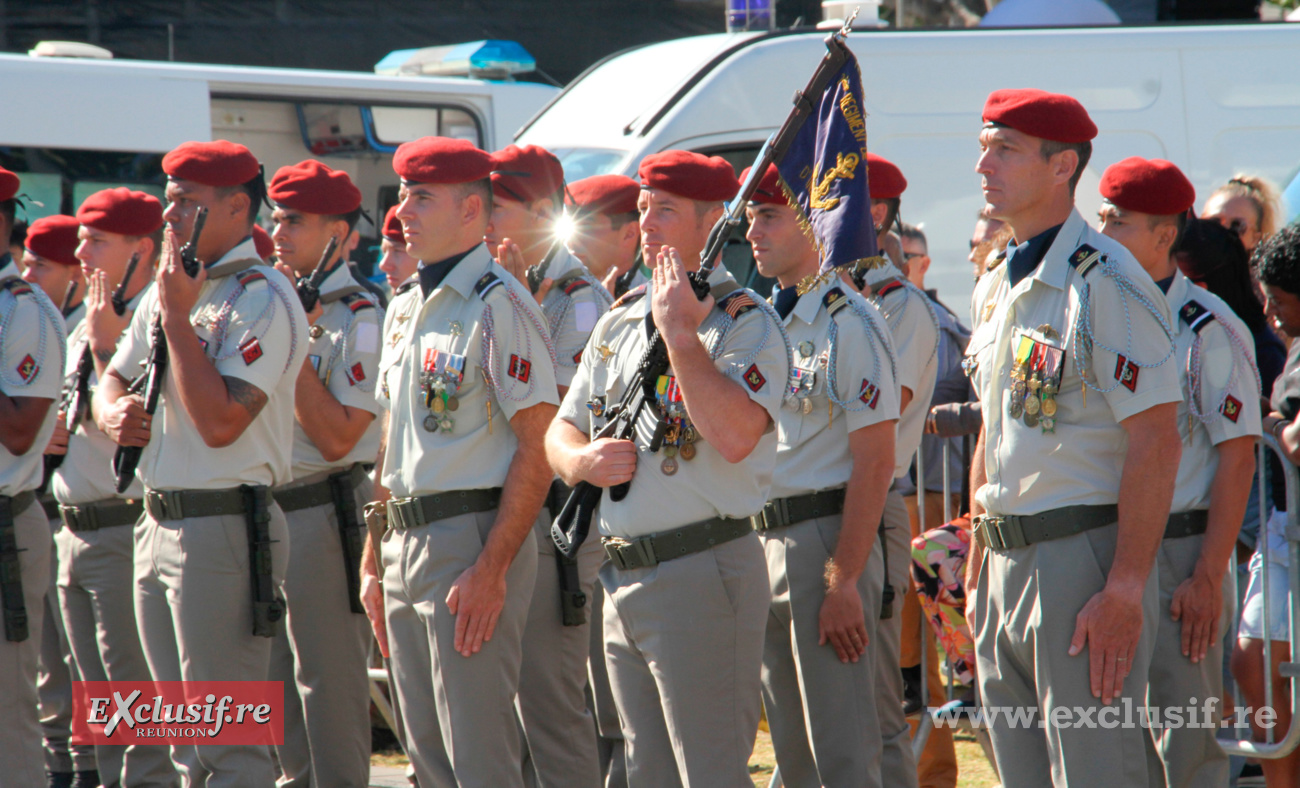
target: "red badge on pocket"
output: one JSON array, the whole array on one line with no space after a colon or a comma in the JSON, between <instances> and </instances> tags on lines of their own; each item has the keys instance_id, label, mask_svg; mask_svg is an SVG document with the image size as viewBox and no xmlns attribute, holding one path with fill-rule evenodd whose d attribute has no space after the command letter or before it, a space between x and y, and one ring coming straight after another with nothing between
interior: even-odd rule
<instances>
[{"instance_id":1,"label":"red badge on pocket","mask_svg":"<svg viewBox=\"0 0 1300 788\"><path fill-rule=\"evenodd\" d=\"M16 371L25 383L29 383L35 378L39 371L39 366L31 355L27 353L17 367Z\"/></svg>"},{"instance_id":2,"label":"red badge on pocket","mask_svg":"<svg viewBox=\"0 0 1300 788\"><path fill-rule=\"evenodd\" d=\"M1242 402L1229 394L1224 401L1220 409L1221 413L1234 424L1238 421L1241 412Z\"/></svg>"},{"instance_id":3,"label":"red badge on pocket","mask_svg":"<svg viewBox=\"0 0 1300 788\"><path fill-rule=\"evenodd\" d=\"M250 365L263 355L263 351L257 338L251 338L239 346L239 350L246 365Z\"/></svg>"},{"instance_id":4,"label":"red badge on pocket","mask_svg":"<svg viewBox=\"0 0 1300 788\"><path fill-rule=\"evenodd\" d=\"M531 363L527 360L515 354L511 354L508 370L509 375L523 383L528 383L531 376Z\"/></svg>"},{"instance_id":5,"label":"red badge on pocket","mask_svg":"<svg viewBox=\"0 0 1300 788\"><path fill-rule=\"evenodd\" d=\"M1133 362L1120 354L1117 358L1117 362L1114 375L1116 380L1132 392L1135 392L1138 385L1139 369Z\"/></svg>"},{"instance_id":6,"label":"red badge on pocket","mask_svg":"<svg viewBox=\"0 0 1300 788\"><path fill-rule=\"evenodd\" d=\"M750 390L757 393L766 383L766 379L761 373L756 364L752 364L745 372L743 377Z\"/></svg>"}]
</instances>

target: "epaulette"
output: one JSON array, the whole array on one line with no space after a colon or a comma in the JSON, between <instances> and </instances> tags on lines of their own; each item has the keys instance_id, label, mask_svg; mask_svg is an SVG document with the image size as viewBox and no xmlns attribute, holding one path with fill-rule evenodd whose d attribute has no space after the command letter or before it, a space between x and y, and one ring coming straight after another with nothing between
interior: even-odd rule
<instances>
[{"instance_id":1,"label":"epaulette","mask_svg":"<svg viewBox=\"0 0 1300 788\"><path fill-rule=\"evenodd\" d=\"M848 305L849 299L842 289L838 287L833 287L826 290L823 297L823 305L831 316L833 316Z\"/></svg>"},{"instance_id":2,"label":"epaulette","mask_svg":"<svg viewBox=\"0 0 1300 788\"><path fill-rule=\"evenodd\" d=\"M1007 250L1004 248L995 255L992 261L987 263L985 271L988 273L998 268L1005 260L1007 256Z\"/></svg>"},{"instance_id":3,"label":"epaulette","mask_svg":"<svg viewBox=\"0 0 1300 788\"><path fill-rule=\"evenodd\" d=\"M577 277L563 287L563 292L567 295L572 295L577 291L583 288L590 287L590 283L581 277Z\"/></svg>"},{"instance_id":4,"label":"epaulette","mask_svg":"<svg viewBox=\"0 0 1300 788\"><path fill-rule=\"evenodd\" d=\"M364 309L372 309L376 308L376 304L365 294L361 293L352 293L339 299L345 304L355 313Z\"/></svg>"},{"instance_id":5,"label":"epaulette","mask_svg":"<svg viewBox=\"0 0 1300 788\"><path fill-rule=\"evenodd\" d=\"M1216 319L1215 313L1194 300L1188 300L1179 311L1179 317L1198 335L1208 324Z\"/></svg>"},{"instance_id":6,"label":"epaulette","mask_svg":"<svg viewBox=\"0 0 1300 788\"><path fill-rule=\"evenodd\" d=\"M1102 260L1102 253L1087 244L1082 244L1069 256L1069 264L1078 272L1080 276L1085 276Z\"/></svg>"},{"instance_id":7,"label":"epaulette","mask_svg":"<svg viewBox=\"0 0 1300 788\"><path fill-rule=\"evenodd\" d=\"M882 287L875 291L875 295L882 298L887 295L895 291L900 289L904 286L901 280L897 279L893 279L887 283Z\"/></svg>"},{"instance_id":8,"label":"epaulette","mask_svg":"<svg viewBox=\"0 0 1300 788\"><path fill-rule=\"evenodd\" d=\"M394 296L400 295L406 292L412 288L418 285L418 280L413 279L402 284L398 287L394 293Z\"/></svg>"},{"instance_id":9,"label":"epaulette","mask_svg":"<svg viewBox=\"0 0 1300 788\"><path fill-rule=\"evenodd\" d=\"M504 282L494 273L490 271L486 273L475 283L474 288L480 299L486 300L487 294L497 286L503 286Z\"/></svg>"},{"instance_id":10,"label":"epaulette","mask_svg":"<svg viewBox=\"0 0 1300 788\"><path fill-rule=\"evenodd\" d=\"M31 285L24 280L16 277L5 281L3 288L7 290L15 297L28 294L32 292Z\"/></svg>"},{"instance_id":11,"label":"epaulette","mask_svg":"<svg viewBox=\"0 0 1300 788\"><path fill-rule=\"evenodd\" d=\"M242 287L246 288L252 283L261 280L265 280L266 276L258 270L250 269L241 273L237 276L237 280Z\"/></svg>"},{"instance_id":12,"label":"epaulette","mask_svg":"<svg viewBox=\"0 0 1300 788\"><path fill-rule=\"evenodd\" d=\"M613 309L633 303L641 298L645 295L647 288L644 283L630 290L614 302L610 308Z\"/></svg>"},{"instance_id":13,"label":"epaulette","mask_svg":"<svg viewBox=\"0 0 1300 788\"><path fill-rule=\"evenodd\" d=\"M739 289L722 299L718 306L734 320L750 310L757 308L756 303L744 289Z\"/></svg>"}]
</instances>

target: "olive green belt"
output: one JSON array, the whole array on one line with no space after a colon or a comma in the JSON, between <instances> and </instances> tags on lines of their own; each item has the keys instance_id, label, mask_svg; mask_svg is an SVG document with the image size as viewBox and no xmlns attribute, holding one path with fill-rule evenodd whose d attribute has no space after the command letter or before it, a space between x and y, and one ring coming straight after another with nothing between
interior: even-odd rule
<instances>
[{"instance_id":1,"label":"olive green belt","mask_svg":"<svg viewBox=\"0 0 1300 788\"><path fill-rule=\"evenodd\" d=\"M261 485L246 485L239 487L215 490L170 490L164 491L147 489L144 498L145 509L153 520L163 521L226 515L244 515L247 506L245 489Z\"/></svg>"},{"instance_id":2,"label":"olive green belt","mask_svg":"<svg viewBox=\"0 0 1300 788\"><path fill-rule=\"evenodd\" d=\"M1164 536L1165 539L1178 538L1203 534L1208 528L1208 510L1193 510L1189 511L1171 514L1168 520Z\"/></svg>"},{"instance_id":3,"label":"olive green belt","mask_svg":"<svg viewBox=\"0 0 1300 788\"><path fill-rule=\"evenodd\" d=\"M1032 515L979 515L974 518L974 533L981 546L997 551L1009 550L1071 536L1118 522L1118 505L1104 505L1078 505L1059 508Z\"/></svg>"},{"instance_id":4,"label":"olive green belt","mask_svg":"<svg viewBox=\"0 0 1300 788\"><path fill-rule=\"evenodd\" d=\"M841 488L771 500L766 503L762 512L749 518L754 530L760 533L796 524L807 520L830 516L842 513L845 499L845 490Z\"/></svg>"},{"instance_id":5,"label":"olive green belt","mask_svg":"<svg viewBox=\"0 0 1300 788\"><path fill-rule=\"evenodd\" d=\"M602 543L608 557L615 567L622 570L651 567L668 560L703 551L741 537L753 531L750 518L730 518L716 517L658 534L634 538L629 540L616 537L602 537Z\"/></svg>"},{"instance_id":6,"label":"olive green belt","mask_svg":"<svg viewBox=\"0 0 1300 788\"><path fill-rule=\"evenodd\" d=\"M271 491L274 499L285 513L335 503L330 480L339 476L348 476L353 489L365 479L366 471L362 463L356 463L349 469L332 474L328 477L317 482L295 486L276 487Z\"/></svg>"},{"instance_id":7,"label":"olive green belt","mask_svg":"<svg viewBox=\"0 0 1300 788\"><path fill-rule=\"evenodd\" d=\"M72 532L85 532L137 523L144 509L143 501L112 498L95 502L72 505L59 505L59 515L64 525Z\"/></svg>"},{"instance_id":8,"label":"olive green belt","mask_svg":"<svg viewBox=\"0 0 1300 788\"><path fill-rule=\"evenodd\" d=\"M387 502L389 526L399 530L408 530L464 514L487 511L498 508L503 488L491 488L453 491L407 498L392 499Z\"/></svg>"}]
</instances>

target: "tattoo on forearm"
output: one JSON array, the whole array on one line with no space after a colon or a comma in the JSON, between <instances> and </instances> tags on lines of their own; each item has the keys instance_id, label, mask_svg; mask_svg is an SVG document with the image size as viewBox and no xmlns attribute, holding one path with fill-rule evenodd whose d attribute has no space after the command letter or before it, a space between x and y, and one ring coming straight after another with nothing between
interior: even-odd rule
<instances>
[{"instance_id":1,"label":"tattoo on forearm","mask_svg":"<svg viewBox=\"0 0 1300 788\"><path fill-rule=\"evenodd\" d=\"M114 355L114 350L110 349L100 349L93 352L95 357L104 364L110 363Z\"/></svg>"},{"instance_id":2,"label":"tattoo on forearm","mask_svg":"<svg viewBox=\"0 0 1300 788\"><path fill-rule=\"evenodd\" d=\"M244 407L252 418L256 418L268 400L267 395L254 385L235 377L223 376L229 397Z\"/></svg>"}]
</instances>

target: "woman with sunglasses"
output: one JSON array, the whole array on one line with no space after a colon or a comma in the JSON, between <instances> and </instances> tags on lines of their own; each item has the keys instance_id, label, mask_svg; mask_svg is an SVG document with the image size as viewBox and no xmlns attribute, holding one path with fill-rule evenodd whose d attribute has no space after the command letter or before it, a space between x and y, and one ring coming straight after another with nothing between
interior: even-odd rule
<instances>
[{"instance_id":1,"label":"woman with sunglasses","mask_svg":"<svg viewBox=\"0 0 1300 788\"><path fill-rule=\"evenodd\" d=\"M1259 176L1237 174L1226 183L1214 191L1206 201L1200 218L1215 221L1236 233L1240 238L1248 254L1252 252L1259 243L1277 230L1280 213L1280 193L1271 182Z\"/></svg>"}]
</instances>

